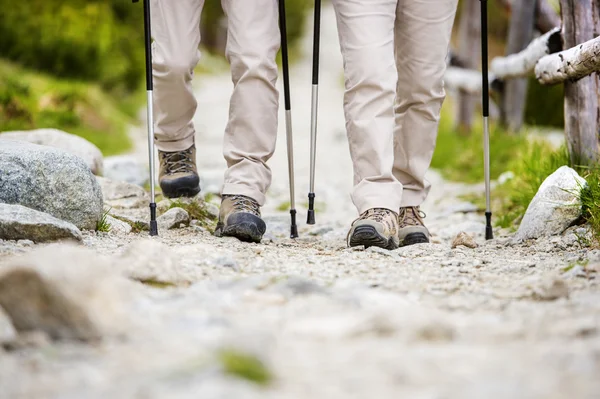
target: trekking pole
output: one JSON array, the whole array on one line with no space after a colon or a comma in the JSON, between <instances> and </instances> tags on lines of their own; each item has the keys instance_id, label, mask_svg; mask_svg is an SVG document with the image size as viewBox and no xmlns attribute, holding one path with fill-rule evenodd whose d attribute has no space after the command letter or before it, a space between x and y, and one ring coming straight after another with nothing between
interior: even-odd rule
<instances>
[{"instance_id":1,"label":"trekking pole","mask_svg":"<svg viewBox=\"0 0 600 399\"><path fill-rule=\"evenodd\" d=\"M286 130L288 166L290 190L290 205L291 227L290 237L294 238L298 237L298 231L296 223L295 195L294 184L293 139L292 132L291 109L288 58L287 37L286 27L285 4L285 0L279 0L279 21L281 36L282 68L283 69L284 89Z\"/></svg>"},{"instance_id":2,"label":"trekking pole","mask_svg":"<svg viewBox=\"0 0 600 399\"><path fill-rule=\"evenodd\" d=\"M490 174L490 148L489 125L488 121L489 113L489 93L488 70L488 40L487 17L487 0L480 0L481 4L481 17L482 73L482 106L484 133L484 173L485 183L486 205L486 229L485 234L486 240L493 239L493 231L491 223L492 211L491 213Z\"/></svg>"},{"instance_id":3,"label":"trekking pole","mask_svg":"<svg viewBox=\"0 0 600 399\"><path fill-rule=\"evenodd\" d=\"M311 225L315 225L315 215L314 208L315 190L314 186L315 180L316 149L317 129L318 94L319 57L320 45L320 24L321 0L315 0L314 9L314 23L313 46L312 87L311 114L311 130L310 153L310 188L308 196L308 201L309 207L307 217L307 224Z\"/></svg>"},{"instance_id":4,"label":"trekking pole","mask_svg":"<svg viewBox=\"0 0 600 399\"><path fill-rule=\"evenodd\" d=\"M150 208L150 236L158 236L158 231L156 217L155 186L154 178L155 174L154 147L153 99L152 57L151 56L151 29L150 0L143 0L144 18L145 49L146 67L147 108L148 149L149 153L150 179L150 185L151 197L149 206ZM136 4L140 0L131 0Z\"/></svg>"}]
</instances>

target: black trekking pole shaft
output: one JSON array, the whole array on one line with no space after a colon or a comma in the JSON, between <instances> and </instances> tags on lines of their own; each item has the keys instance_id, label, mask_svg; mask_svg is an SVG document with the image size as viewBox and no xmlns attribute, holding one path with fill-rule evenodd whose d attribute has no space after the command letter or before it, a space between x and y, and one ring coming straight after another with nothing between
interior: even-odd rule
<instances>
[{"instance_id":1,"label":"black trekking pole shaft","mask_svg":"<svg viewBox=\"0 0 600 399\"><path fill-rule=\"evenodd\" d=\"M493 231L491 221L492 214L491 209L490 170L490 155L489 114L489 88L488 65L488 31L487 8L487 0L480 0L481 4L481 29L482 83L482 108L484 128L484 170L486 201L486 229L485 234L486 240L493 239Z\"/></svg>"},{"instance_id":2,"label":"black trekking pole shaft","mask_svg":"<svg viewBox=\"0 0 600 399\"><path fill-rule=\"evenodd\" d=\"M320 45L320 36L321 0L315 0L314 9L314 25L313 48L312 85L311 118L310 177L310 188L308 196L308 202L309 206L307 216L307 224L315 224L315 213L314 209L315 191L314 185L315 181L316 155L317 123L318 101L318 87L319 67Z\"/></svg>"},{"instance_id":3,"label":"black trekking pole shaft","mask_svg":"<svg viewBox=\"0 0 600 399\"><path fill-rule=\"evenodd\" d=\"M284 92L286 127L287 150L290 191L290 214L291 220L290 237L294 238L298 237L298 231L296 221L294 178L293 143L291 115L290 83L289 80L289 69L286 22L285 5L285 0L279 0L279 19L281 38L281 46Z\"/></svg>"},{"instance_id":4,"label":"black trekking pole shaft","mask_svg":"<svg viewBox=\"0 0 600 399\"><path fill-rule=\"evenodd\" d=\"M145 58L146 87L147 91L147 113L148 143L150 174L150 185L151 197L149 206L150 208L150 223L149 227L150 235L154 236L158 235L158 230L156 218L155 186L154 179L155 174L154 155L153 97L152 55L151 43L152 39L151 28L151 23L150 0L143 0L144 22ZM133 0L134 4L140 0Z\"/></svg>"}]
</instances>

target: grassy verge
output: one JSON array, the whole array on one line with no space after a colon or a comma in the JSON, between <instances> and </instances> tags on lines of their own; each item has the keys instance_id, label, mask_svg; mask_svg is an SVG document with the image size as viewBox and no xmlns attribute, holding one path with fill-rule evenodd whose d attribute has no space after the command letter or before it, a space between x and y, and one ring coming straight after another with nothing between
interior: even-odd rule
<instances>
[{"instance_id":1,"label":"grassy verge","mask_svg":"<svg viewBox=\"0 0 600 399\"><path fill-rule=\"evenodd\" d=\"M95 144L106 155L121 153L129 149L131 145L127 132L128 125L135 121L134 117L143 101L143 92L126 98L116 98L107 94L96 84L57 78L42 73L29 71L9 62L0 60L0 131L17 130L26 130L38 128L57 128L80 136Z\"/></svg>"},{"instance_id":2,"label":"grassy verge","mask_svg":"<svg viewBox=\"0 0 600 399\"><path fill-rule=\"evenodd\" d=\"M584 168L579 166L571 160L565 147L555 149L548 143L540 139L528 139L526 133L519 135L510 135L497 126L492 125L490 135L490 173L493 180L497 179L503 172L511 171L515 177L495 187L492 191L492 208L494 212L494 224L499 227L516 229L529 204L545 179L563 165L570 165L587 181L587 185L582 188L580 196L583 217L595 231L596 237L600 240L600 167ZM443 106L436 148L432 162L432 167L439 170L446 179L471 183L481 182L484 178L483 155L483 135L481 122L475 124L472 134L468 136L462 135L453 129L452 103L448 101ZM473 202L482 210L485 206L485 198L482 194L468 195L463 199Z\"/></svg>"},{"instance_id":3,"label":"grassy verge","mask_svg":"<svg viewBox=\"0 0 600 399\"><path fill-rule=\"evenodd\" d=\"M471 183L483 181L484 177L483 142L483 130L481 122L477 120L470 135L462 135L453 128L453 113L452 104L448 99L443 105L436 147L432 161L431 167L440 171L446 179ZM499 127L492 125L490 129L490 151L492 155L490 161L490 174L492 179L496 179L500 174L508 170L508 165L515 156L516 149L526 146L527 139L523 136L508 134Z\"/></svg>"},{"instance_id":4,"label":"grassy verge","mask_svg":"<svg viewBox=\"0 0 600 399\"><path fill-rule=\"evenodd\" d=\"M552 149L546 142L534 141L526 144L516 150L514 158L508 165L508 169L515 174L513 178L495 188L492 193L494 200L493 207L497 216L495 222L497 226L508 228L516 228L527 208L543 181L560 167L571 163L567 150L563 147L557 150Z\"/></svg>"}]
</instances>

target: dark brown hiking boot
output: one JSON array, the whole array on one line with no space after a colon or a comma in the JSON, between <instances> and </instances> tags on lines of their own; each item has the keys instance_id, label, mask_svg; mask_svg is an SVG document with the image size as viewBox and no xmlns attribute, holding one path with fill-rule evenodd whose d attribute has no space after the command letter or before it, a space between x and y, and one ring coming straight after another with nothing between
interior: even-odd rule
<instances>
[{"instance_id":1,"label":"dark brown hiking boot","mask_svg":"<svg viewBox=\"0 0 600 399\"><path fill-rule=\"evenodd\" d=\"M186 150L175 152L168 152L158 151L159 155L160 168L159 173L159 182L163 195L168 198L185 197L190 197L194 196L200 192L199 179L195 162L196 150L194 144Z\"/></svg>"},{"instance_id":2,"label":"dark brown hiking boot","mask_svg":"<svg viewBox=\"0 0 600 399\"><path fill-rule=\"evenodd\" d=\"M361 245L367 248L371 246L380 247L386 249L397 249L399 244L398 241L397 229L398 217L396 213L387 209L379 208L374 208L366 211L357 219L353 223L347 237L348 246L352 247Z\"/></svg>"},{"instance_id":3,"label":"dark brown hiking boot","mask_svg":"<svg viewBox=\"0 0 600 399\"><path fill-rule=\"evenodd\" d=\"M239 195L224 195L221 204L218 223L215 232L215 236L219 237L226 236L235 237L242 241L259 243L266 230L266 224L261 218L259 203L250 197Z\"/></svg>"},{"instance_id":4,"label":"dark brown hiking boot","mask_svg":"<svg viewBox=\"0 0 600 399\"><path fill-rule=\"evenodd\" d=\"M400 208L398 219L398 226L399 224L398 235L399 241L401 246L405 246L410 245L429 242L430 233L424 224L423 219L426 215L422 212L418 206L416 207L406 207Z\"/></svg>"}]
</instances>

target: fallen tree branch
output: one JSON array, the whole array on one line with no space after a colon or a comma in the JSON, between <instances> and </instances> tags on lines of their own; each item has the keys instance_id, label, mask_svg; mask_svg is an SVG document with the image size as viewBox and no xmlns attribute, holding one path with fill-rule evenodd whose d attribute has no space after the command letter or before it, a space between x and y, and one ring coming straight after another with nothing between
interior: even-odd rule
<instances>
[{"instance_id":1,"label":"fallen tree branch","mask_svg":"<svg viewBox=\"0 0 600 399\"><path fill-rule=\"evenodd\" d=\"M504 57L497 57L492 60L490 66L490 70L500 79L517 78L526 77L534 71L536 64L543 56L554 53L560 50L562 46L560 28L555 28L534 40L521 52Z\"/></svg>"},{"instance_id":2,"label":"fallen tree branch","mask_svg":"<svg viewBox=\"0 0 600 399\"><path fill-rule=\"evenodd\" d=\"M573 82L600 70L600 37L593 39L564 51L555 54L547 55L540 59L535 68L535 74L537 79L541 84L550 85L561 83L567 81Z\"/></svg>"}]
</instances>

